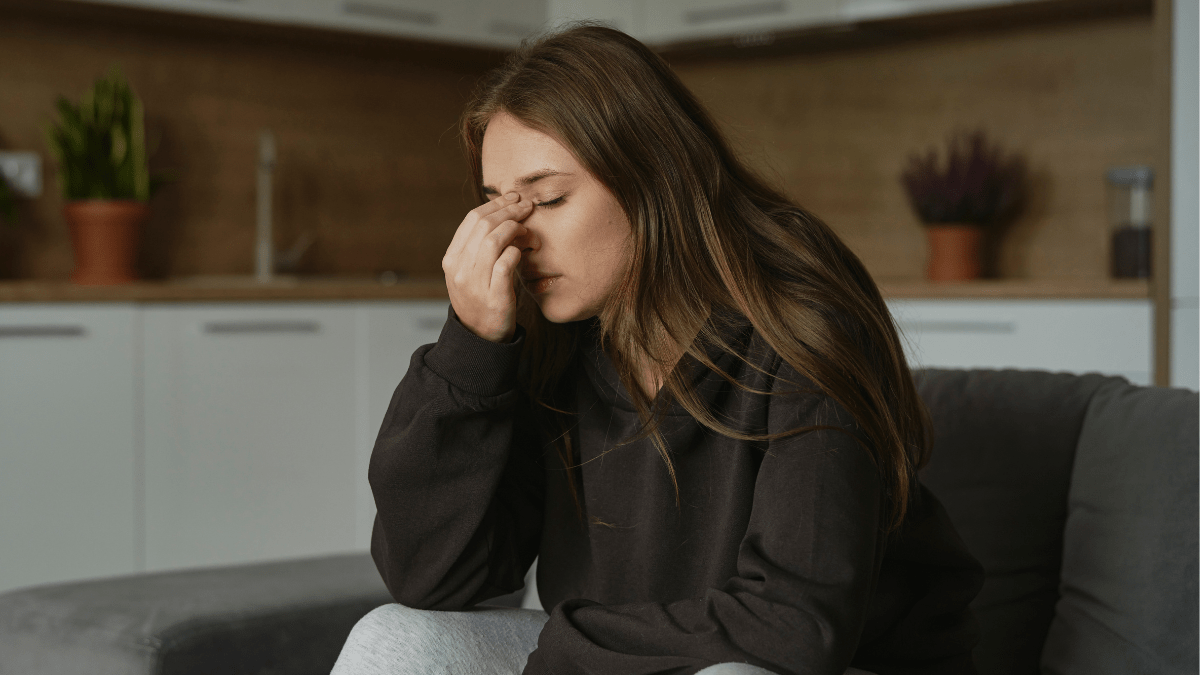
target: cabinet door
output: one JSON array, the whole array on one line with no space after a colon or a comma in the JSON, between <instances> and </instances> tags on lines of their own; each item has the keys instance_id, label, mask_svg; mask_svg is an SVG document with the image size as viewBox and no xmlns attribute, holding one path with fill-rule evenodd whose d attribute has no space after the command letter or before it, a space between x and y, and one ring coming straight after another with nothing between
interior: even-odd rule
<instances>
[{"instance_id":1,"label":"cabinet door","mask_svg":"<svg viewBox=\"0 0 1200 675\"><path fill-rule=\"evenodd\" d=\"M420 39L473 43L479 43L474 17L478 0L467 2L448 2L436 0L322 0L328 27L353 30Z\"/></svg>"},{"instance_id":2,"label":"cabinet door","mask_svg":"<svg viewBox=\"0 0 1200 675\"><path fill-rule=\"evenodd\" d=\"M473 6L467 25L478 36L477 40L482 43L513 47L517 46L523 38L535 34L545 27L548 17L548 0L506 0L502 2L477 1L469 4Z\"/></svg>"},{"instance_id":3,"label":"cabinet door","mask_svg":"<svg viewBox=\"0 0 1200 675\"><path fill-rule=\"evenodd\" d=\"M135 518L136 433L135 406L136 311L132 305L19 305L0 308L0 592L22 586L134 572L138 569Z\"/></svg>"},{"instance_id":4,"label":"cabinet door","mask_svg":"<svg viewBox=\"0 0 1200 675\"><path fill-rule=\"evenodd\" d=\"M146 563L150 570L300 557L354 550L354 477L366 468L357 466L355 449L355 362L354 307L316 303L230 304L220 305L148 305L144 311L146 499Z\"/></svg>"},{"instance_id":5,"label":"cabinet door","mask_svg":"<svg viewBox=\"0 0 1200 675\"><path fill-rule=\"evenodd\" d=\"M646 37L653 42L670 42L761 33L839 22L838 0L658 0L646 3Z\"/></svg>"},{"instance_id":6,"label":"cabinet door","mask_svg":"<svg viewBox=\"0 0 1200 675\"><path fill-rule=\"evenodd\" d=\"M358 303L359 323L364 347L360 352L366 356L360 359L360 397L367 402L360 409L358 452L359 471L356 477L355 543L360 548L369 548L371 529L375 514L375 505L367 478L367 466L386 411L397 386L408 370L413 353L421 345L435 343L448 316L449 301L375 301Z\"/></svg>"},{"instance_id":7,"label":"cabinet door","mask_svg":"<svg viewBox=\"0 0 1200 675\"><path fill-rule=\"evenodd\" d=\"M555 25L576 20L591 20L600 22L622 31L639 39L645 39L645 3L641 0L550 0L548 4L549 25Z\"/></svg>"},{"instance_id":8,"label":"cabinet door","mask_svg":"<svg viewBox=\"0 0 1200 675\"><path fill-rule=\"evenodd\" d=\"M1151 384L1152 365L1152 310L1149 300L980 300L964 301L942 300L893 300L887 301L899 328L910 367L1014 368L1077 372L1095 372L1123 376L1137 384Z\"/></svg>"},{"instance_id":9,"label":"cabinet door","mask_svg":"<svg viewBox=\"0 0 1200 675\"><path fill-rule=\"evenodd\" d=\"M841 0L840 14L842 19L846 21L872 20L906 16L914 14L961 10L1009 4L1015 0Z\"/></svg>"},{"instance_id":10,"label":"cabinet door","mask_svg":"<svg viewBox=\"0 0 1200 675\"><path fill-rule=\"evenodd\" d=\"M458 43L504 46L517 43L512 37L481 36L474 19L479 10L492 5L485 0L461 0L454 2L434 0L82 0L88 2L137 7L155 10L214 16L231 19L266 23L304 25L329 29L382 34L408 38ZM536 24L546 17L543 10ZM533 0L517 0L527 4Z\"/></svg>"}]
</instances>

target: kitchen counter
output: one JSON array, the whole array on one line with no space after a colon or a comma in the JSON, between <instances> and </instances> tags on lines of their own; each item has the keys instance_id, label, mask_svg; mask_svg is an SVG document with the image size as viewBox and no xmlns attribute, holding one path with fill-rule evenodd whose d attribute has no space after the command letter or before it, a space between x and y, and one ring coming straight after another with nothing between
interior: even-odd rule
<instances>
[{"instance_id":1,"label":"kitchen counter","mask_svg":"<svg viewBox=\"0 0 1200 675\"><path fill-rule=\"evenodd\" d=\"M402 278L390 283L384 283L374 276L338 276L278 277L267 283L259 283L250 275L188 277L168 280L140 281L128 284L107 286L80 286L64 280L40 280L0 281L0 303L11 302L180 302L203 301L268 301L281 300L312 301L418 299L444 299L448 298L443 278Z\"/></svg>"},{"instance_id":2,"label":"kitchen counter","mask_svg":"<svg viewBox=\"0 0 1200 675\"><path fill-rule=\"evenodd\" d=\"M161 281L145 281L113 286L81 286L66 281L42 280L0 281L0 303L19 302L156 302L292 300L297 301L444 299L448 297L442 277L402 278L392 283L383 283L371 276L339 276L281 277L267 283L257 283L251 275L192 277ZM1151 290L1149 280L1008 279L936 284L923 280L879 279L879 286L885 298L958 299L1025 299L1048 298L1075 299L1149 299Z\"/></svg>"}]
</instances>

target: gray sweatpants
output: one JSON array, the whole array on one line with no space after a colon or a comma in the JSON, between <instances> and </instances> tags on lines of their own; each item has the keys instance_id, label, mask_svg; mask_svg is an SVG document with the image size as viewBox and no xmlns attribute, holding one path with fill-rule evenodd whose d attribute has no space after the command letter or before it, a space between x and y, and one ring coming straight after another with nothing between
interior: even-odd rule
<instances>
[{"instance_id":1,"label":"gray sweatpants","mask_svg":"<svg viewBox=\"0 0 1200 675\"><path fill-rule=\"evenodd\" d=\"M416 610L397 604L387 604L372 610L354 626L330 675L520 675L528 655L536 647L538 635L549 616L541 610L491 607L451 612ZM774 675L769 670L743 663L722 663L704 669L697 675ZM853 668L846 671L846 675L871 675Z\"/></svg>"}]
</instances>

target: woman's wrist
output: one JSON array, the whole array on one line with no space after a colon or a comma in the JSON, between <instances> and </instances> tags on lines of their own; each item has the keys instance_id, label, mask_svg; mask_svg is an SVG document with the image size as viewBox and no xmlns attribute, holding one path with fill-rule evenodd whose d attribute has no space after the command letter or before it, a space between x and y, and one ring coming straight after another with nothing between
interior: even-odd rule
<instances>
[{"instance_id":1,"label":"woman's wrist","mask_svg":"<svg viewBox=\"0 0 1200 675\"><path fill-rule=\"evenodd\" d=\"M502 343L489 340L475 334L462 324L451 308L437 343L424 356L425 364L436 373L455 387L479 396L496 396L515 389L517 380L517 370L524 343L524 328L518 325L511 341Z\"/></svg>"}]
</instances>

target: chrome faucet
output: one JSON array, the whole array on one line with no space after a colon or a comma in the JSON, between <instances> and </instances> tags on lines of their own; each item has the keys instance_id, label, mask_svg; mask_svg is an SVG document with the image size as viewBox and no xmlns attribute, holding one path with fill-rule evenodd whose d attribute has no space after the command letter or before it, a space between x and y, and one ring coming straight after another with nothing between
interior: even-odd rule
<instances>
[{"instance_id":1,"label":"chrome faucet","mask_svg":"<svg viewBox=\"0 0 1200 675\"><path fill-rule=\"evenodd\" d=\"M272 230L272 179L276 156L274 136L270 130L263 130L259 138L259 155L257 175L257 207L255 275L258 282L270 282L274 272L274 254Z\"/></svg>"}]
</instances>

